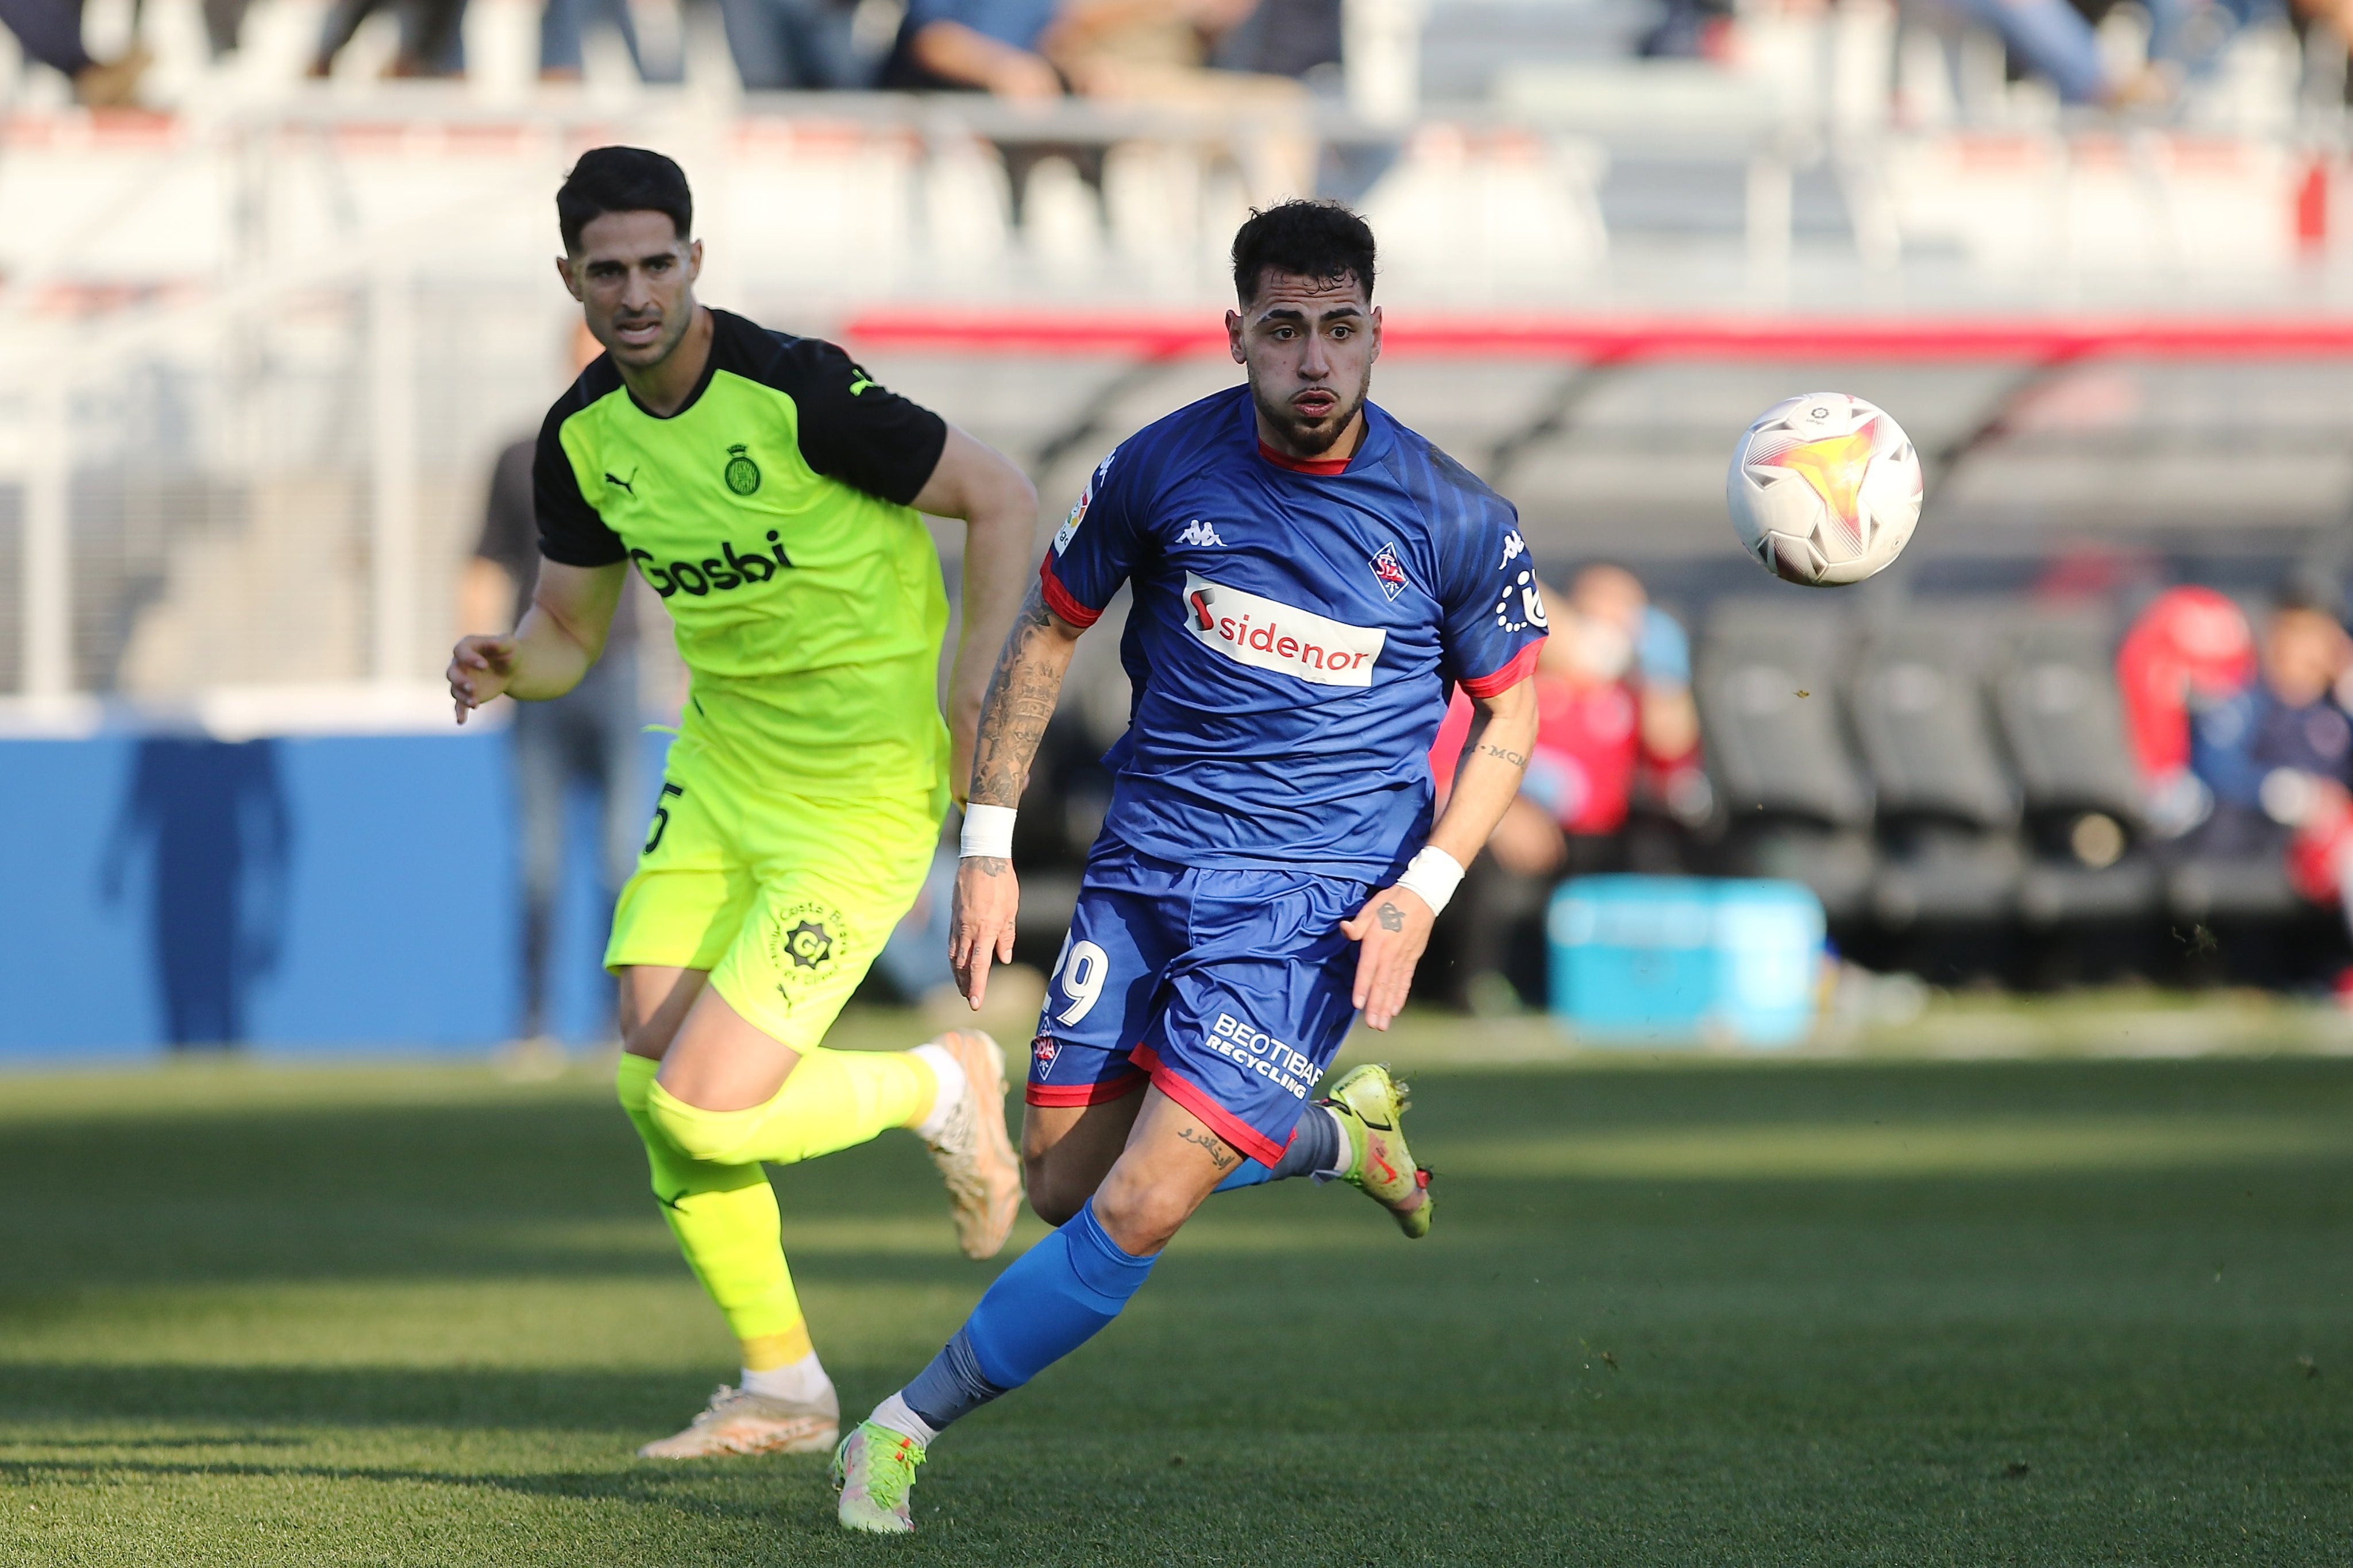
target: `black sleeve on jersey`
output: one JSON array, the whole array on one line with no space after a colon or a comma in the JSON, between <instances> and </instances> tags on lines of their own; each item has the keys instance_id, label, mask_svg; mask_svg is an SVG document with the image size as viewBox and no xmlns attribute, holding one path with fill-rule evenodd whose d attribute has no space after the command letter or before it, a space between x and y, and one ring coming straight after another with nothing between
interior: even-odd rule
<instances>
[{"instance_id":1,"label":"black sleeve on jersey","mask_svg":"<svg viewBox=\"0 0 2353 1568\"><path fill-rule=\"evenodd\" d=\"M782 342L776 384L792 396L798 409L800 450L811 469L892 502L909 505L929 481L945 447L947 424L936 413L876 384L841 348L818 339L787 339Z\"/></svg>"},{"instance_id":2,"label":"black sleeve on jersey","mask_svg":"<svg viewBox=\"0 0 2353 1568\"><path fill-rule=\"evenodd\" d=\"M582 405L576 384L550 410L538 438L533 467L533 502L542 556L562 564L589 568L609 565L628 559L624 544L585 499L559 437L564 421Z\"/></svg>"}]
</instances>

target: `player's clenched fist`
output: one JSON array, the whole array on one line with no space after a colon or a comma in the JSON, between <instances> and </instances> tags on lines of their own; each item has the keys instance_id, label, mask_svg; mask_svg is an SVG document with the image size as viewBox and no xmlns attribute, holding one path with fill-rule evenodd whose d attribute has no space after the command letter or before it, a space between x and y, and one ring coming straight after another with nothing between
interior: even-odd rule
<instances>
[{"instance_id":1,"label":"player's clenched fist","mask_svg":"<svg viewBox=\"0 0 2353 1568\"><path fill-rule=\"evenodd\" d=\"M959 860L952 913L949 957L956 985L975 1011L982 1005L991 961L1007 964L1012 961L1018 902L1018 881L1009 858L992 856L966 856Z\"/></svg>"},{"instance_id":2,"label":"player's clenched fist","mask_svg":"<svg viewBox=\"0 0 2353 1568\"><path fill-rule=\"evenodd\" d=\"M480 708L504 692L514 666L515 638L511 636L472 635L459 640L446 675L455 705L457 722L462 726L470 709Z\"/></svg>"},{"instance_id":3,"label":"player's clenched fist","mask_svg":"<svg viewBox=\"0 0 2353 1568\"><path fill-rule=\"evenodd\" d=\"M1436 915L1419 895L1398 886L1377 892L1355 917L1342 923L1342 931L1361 945L1352 999L1368 1026L1385 1031L1405 1004L1418 963L1427 944Z\"/></svg>"}]
</instances>

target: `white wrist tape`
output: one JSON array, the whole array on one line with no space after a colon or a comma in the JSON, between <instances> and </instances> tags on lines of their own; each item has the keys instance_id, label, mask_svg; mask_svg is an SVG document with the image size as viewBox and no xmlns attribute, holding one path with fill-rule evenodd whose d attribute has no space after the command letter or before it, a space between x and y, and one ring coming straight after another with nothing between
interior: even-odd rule
<instances>
[{"instance_id":1,"label":"white wrist tape","mask_svg":"<svg viewBox=\"0 0 2353 1568\"><path fill-rule=\"evenodd\" d=\"M983 857L1011 859L1015 821L1018 814L1016 809L990 805L974 804L966 806L961 832L960 858Z\"/></svg>"},{"instance_id":2,"label":"white wrist tape","mask_svg":"<svg viewBox=\"0 0 2353 1568\"><path fill-rule=\"evenodd\" d=\"M1424 847L1412 859L1394 885L1411 890L1428 903L1434 913L1443 911L1464 875L1464 868L1448 853L1434 847Z\"/></svg>"}]
</instances>

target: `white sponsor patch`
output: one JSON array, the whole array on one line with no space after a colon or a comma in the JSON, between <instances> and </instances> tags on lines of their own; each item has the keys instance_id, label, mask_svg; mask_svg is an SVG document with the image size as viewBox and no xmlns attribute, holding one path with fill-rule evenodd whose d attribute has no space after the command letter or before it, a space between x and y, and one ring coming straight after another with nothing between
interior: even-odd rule
<instances>
[{"instance_id":1,"label":"white sponsor patch","mask_svg":"<svg viewBox=\"0 0 2353 1568\"><path fill-rule=\"evenodd\" d=\"M1241 663L1323 685L1364 688L1370 686L1373 670L1386 640L1386 630L1345 624L1213 582L1187 571L1185 584L1186 624L1197 638Z\"/></svg>"}]
</instances>

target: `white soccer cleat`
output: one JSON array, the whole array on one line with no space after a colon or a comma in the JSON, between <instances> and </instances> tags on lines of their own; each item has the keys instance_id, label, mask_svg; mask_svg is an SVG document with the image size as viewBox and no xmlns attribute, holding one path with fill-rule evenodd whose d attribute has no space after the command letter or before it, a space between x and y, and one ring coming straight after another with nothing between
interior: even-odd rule
<instances>
[{"instance_id":1,"label":"white soccer cleat","mask_svg":"<svg viewBox=\"0 0 2353 1568\"><path fill-rule=\"evenodd\" d=\"M1004 1109L1006 1088L1004 1053L989 1035L976 1030L950 1030L928 1044L951 1055L964 1070L965 1091L925 1144L950 1194L961 1250L975 1260L993 1258L1006 1243L1018 1213L1022 1192L1020 1168L1008 1135Z\"/></svg>"},{"instance_id":2,"label":"white soccer cleat","mask_svg":"<svg viewBox=\"0 0 2353 1568\"><path fill-rule=\"evenodd\" d=\"M723 1456L828 1451L839 1436L839 1401L830 1384L817 1402L806 1404L783 1400L724 1385L715 1391L707 1408L694 1417L689 1426L672 1436L646 1445L637 1451L640 1458L675 1459Z\"/></svg>"}]
</instances>

